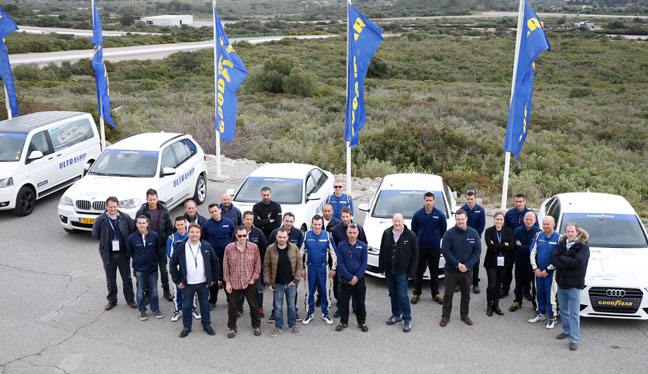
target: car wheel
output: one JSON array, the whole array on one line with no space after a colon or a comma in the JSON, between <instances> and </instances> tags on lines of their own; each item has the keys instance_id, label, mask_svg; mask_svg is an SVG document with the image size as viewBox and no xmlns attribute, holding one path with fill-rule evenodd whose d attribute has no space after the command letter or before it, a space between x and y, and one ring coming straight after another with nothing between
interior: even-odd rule
<instances>
[{"instance_id":1,"label":"car wheel","mask_svg":"<svg viewBox=\"0 0 648 374\"><path fill-rule=\"evenodd\" d=\"M206 199L207 189L207 187L205 179L203 175L199 175L196 185L193 200L197 203L195 204L200 205L204 203Z\"/></svg>"},{"instance_id":2,"label":"car wheel","mask_svg":"<svg viewBox=\"0 0 648 374\"><path fill-rule=\"evenodd\" d=\"M16 206L14 210L14 213L19 216L26 216L32 213L35 205L36 197L34 190L28 186L24 186L18 191L16 202Z\"/></svg>"}]
</instances>

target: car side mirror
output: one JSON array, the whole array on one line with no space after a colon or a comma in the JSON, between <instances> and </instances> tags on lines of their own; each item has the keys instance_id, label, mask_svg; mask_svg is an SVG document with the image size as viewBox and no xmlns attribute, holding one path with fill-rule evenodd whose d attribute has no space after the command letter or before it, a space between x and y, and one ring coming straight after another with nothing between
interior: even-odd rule
<instances>
[{"instance_id":1,"label":"car side mirror","mask_svg":"<svg viewBox=\"0 0 648 374\"><path fill-rule=\"evenodd\" d=\"M361 203L360 205L359 203L358 209L362 211L368 212L369 210L369 205L366 203Z\"/></svg>"},{"instance_id":2,"label":"car side mirror","mask_svg":"<svg viewBox=\"0 0 648 374\"><path fill-rule=\"evenodd\" d=\"M315 193L311 193L309 196L308 194L307 201L321 200L321 196Z\"/></svg>"},{"instance_id":3,"label":"car side mirror","mask_svg":"<svg viewBox=\"0 0 648 374\"><path fill-rule=\"evenodd\" d=\"M33 161L41 158L44 157L43 153L41 151L35 150L30 153L27 160L29 161Z\"/></svg>"},{"instance_id":4,"label":"car side mirror","mask_svg":"<svg viewBox=\"0 0 648 374\"><path fill-rule=\"evenodd\" d=\"M176 169L171 167L164 167L162 170L161 176L164 177L164 176L173 175L176 173Z\"/></svg>"}]
</instances>

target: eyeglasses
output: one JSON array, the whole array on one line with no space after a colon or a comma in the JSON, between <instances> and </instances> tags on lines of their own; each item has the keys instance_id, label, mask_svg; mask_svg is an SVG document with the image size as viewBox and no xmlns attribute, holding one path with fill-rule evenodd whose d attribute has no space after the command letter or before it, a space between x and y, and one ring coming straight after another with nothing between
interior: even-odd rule
<instances>
[{"instance_id":1,"label":"eyeglasses","mask_svg":"<svg viewBox=\"0 0 648 374\"><path fill-rule=\"evenodd\" d=\"M246 238L247 236L247 234L243 234L241 235L236 235L238 239L239 238Z\"/></svg>"},{"instance_id":2,"label":"eyeglasses","mask_svg":"<svg viewBox=\"0 0 648 374\"><path fill-rule=\"evenodd\" d=\"M334 188L343 188L343 186L334 186Z\"/></svg>"}]
</instances>

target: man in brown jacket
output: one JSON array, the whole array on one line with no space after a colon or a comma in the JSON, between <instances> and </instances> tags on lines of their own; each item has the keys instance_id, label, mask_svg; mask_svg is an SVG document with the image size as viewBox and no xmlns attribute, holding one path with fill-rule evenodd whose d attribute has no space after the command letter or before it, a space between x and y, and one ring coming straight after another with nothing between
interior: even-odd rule
<instances>
[{"instance_id":1,"label":"man in brown jacket","mask_svg":"<svg viewBox=\"0 0 648 374\"><path fill-rule=\"evenodd\" d=\"M289 241L289 234L286 228L280 227L276 235L276 242L269 246L266 251L263 268L263 277L268 287L273 293L273 314L275 317L275 328L271 334L274 338L283 331L283 305L284 293L286 298L288 313L288 325L291 332L295 334L301 334L300 329L296 325L296 311L295 298L298 282L302 279L303 271L303 266L302 257L297 246Z\"/></svg>"}]
</instances>

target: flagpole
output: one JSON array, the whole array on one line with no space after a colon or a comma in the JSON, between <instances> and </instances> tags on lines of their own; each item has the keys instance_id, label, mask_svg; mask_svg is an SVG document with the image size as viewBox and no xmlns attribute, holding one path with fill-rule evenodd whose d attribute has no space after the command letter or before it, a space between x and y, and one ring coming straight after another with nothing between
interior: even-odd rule
<instances>
[{"instance_id":1,"label":"flagpole","mask_svg":"<svg viewBox=\"0 0 648 374\"><path fill-rule=\"evenodd\" d=\"M10 105L9 100L8 93L6 87L3 82L4 93L5 95L5 104L7 112L8 119L12 119L12 114Z\"/></svg>"},{"instance_id":2,"label":"flagpole","mask_svg":"<svg viewBox=\"0 0 648 374\"><path fill-rule=\"evenodd\" d=\"M519 0L518 22L516 36L516 44L515 51L513 72L511 94L510 103L511 105L514 95L514 91L516 82L516 78L518 66L519 51L520 49L523 25L524 13L524 6L525 0ZM503 179L501 209L505 209L507 200L510 162L511 153L507 151L505 155L505 163Z\"/></svg>"},{"instance_id":3,"label":"flagpole","mask_svg":"<svg viewBox=\"0 0 648 374\"><path fill-rule=\"evenodd\" d=\"M349 8L350 0L347 3L347 37L346 76L346 103L348 104L349 67L349 61L350 25ZM347 194L351 194L352 190L351 175L351 150L350 143L348 140L346 143L346 184Z\"/></svg>"},{"instance_id":4,"label":"flagpole","mask_svg":"<svg viewBox=\"0 0 648 374\"><path fill-rule=\"evenodd\" d=\"M213 17L214 25L213 23L214 46L214 79L215 87L214 85L215 99L215 119L214 124L218 119L218 91L217 93L218 85L218 64L217 45L218 41L217 37L216 12L215 14L216 6L216 0L212 0L213 8ZM221 170L220 147L220 133L216 127L214 127L216 138L215 148L216 156L216 176L219 177L221 176Z\"/></svg>"},{"instance_id":5,"label":"flagpole","mask_svg":"<svg viewBox=\"0 0 648 374\"><path fill-rule=\"evenodd\" d=\"M101 149L104 150L106 149L105 130L103 114L102 101L101 95L98 94L98 103L99 107L98 108L100 123L100 133ZM94 16L95 2L96 1L92 0L91 4L92 8L92 17L93 27L94 29L95 18Z\"/></svg>"}]
</instances>

